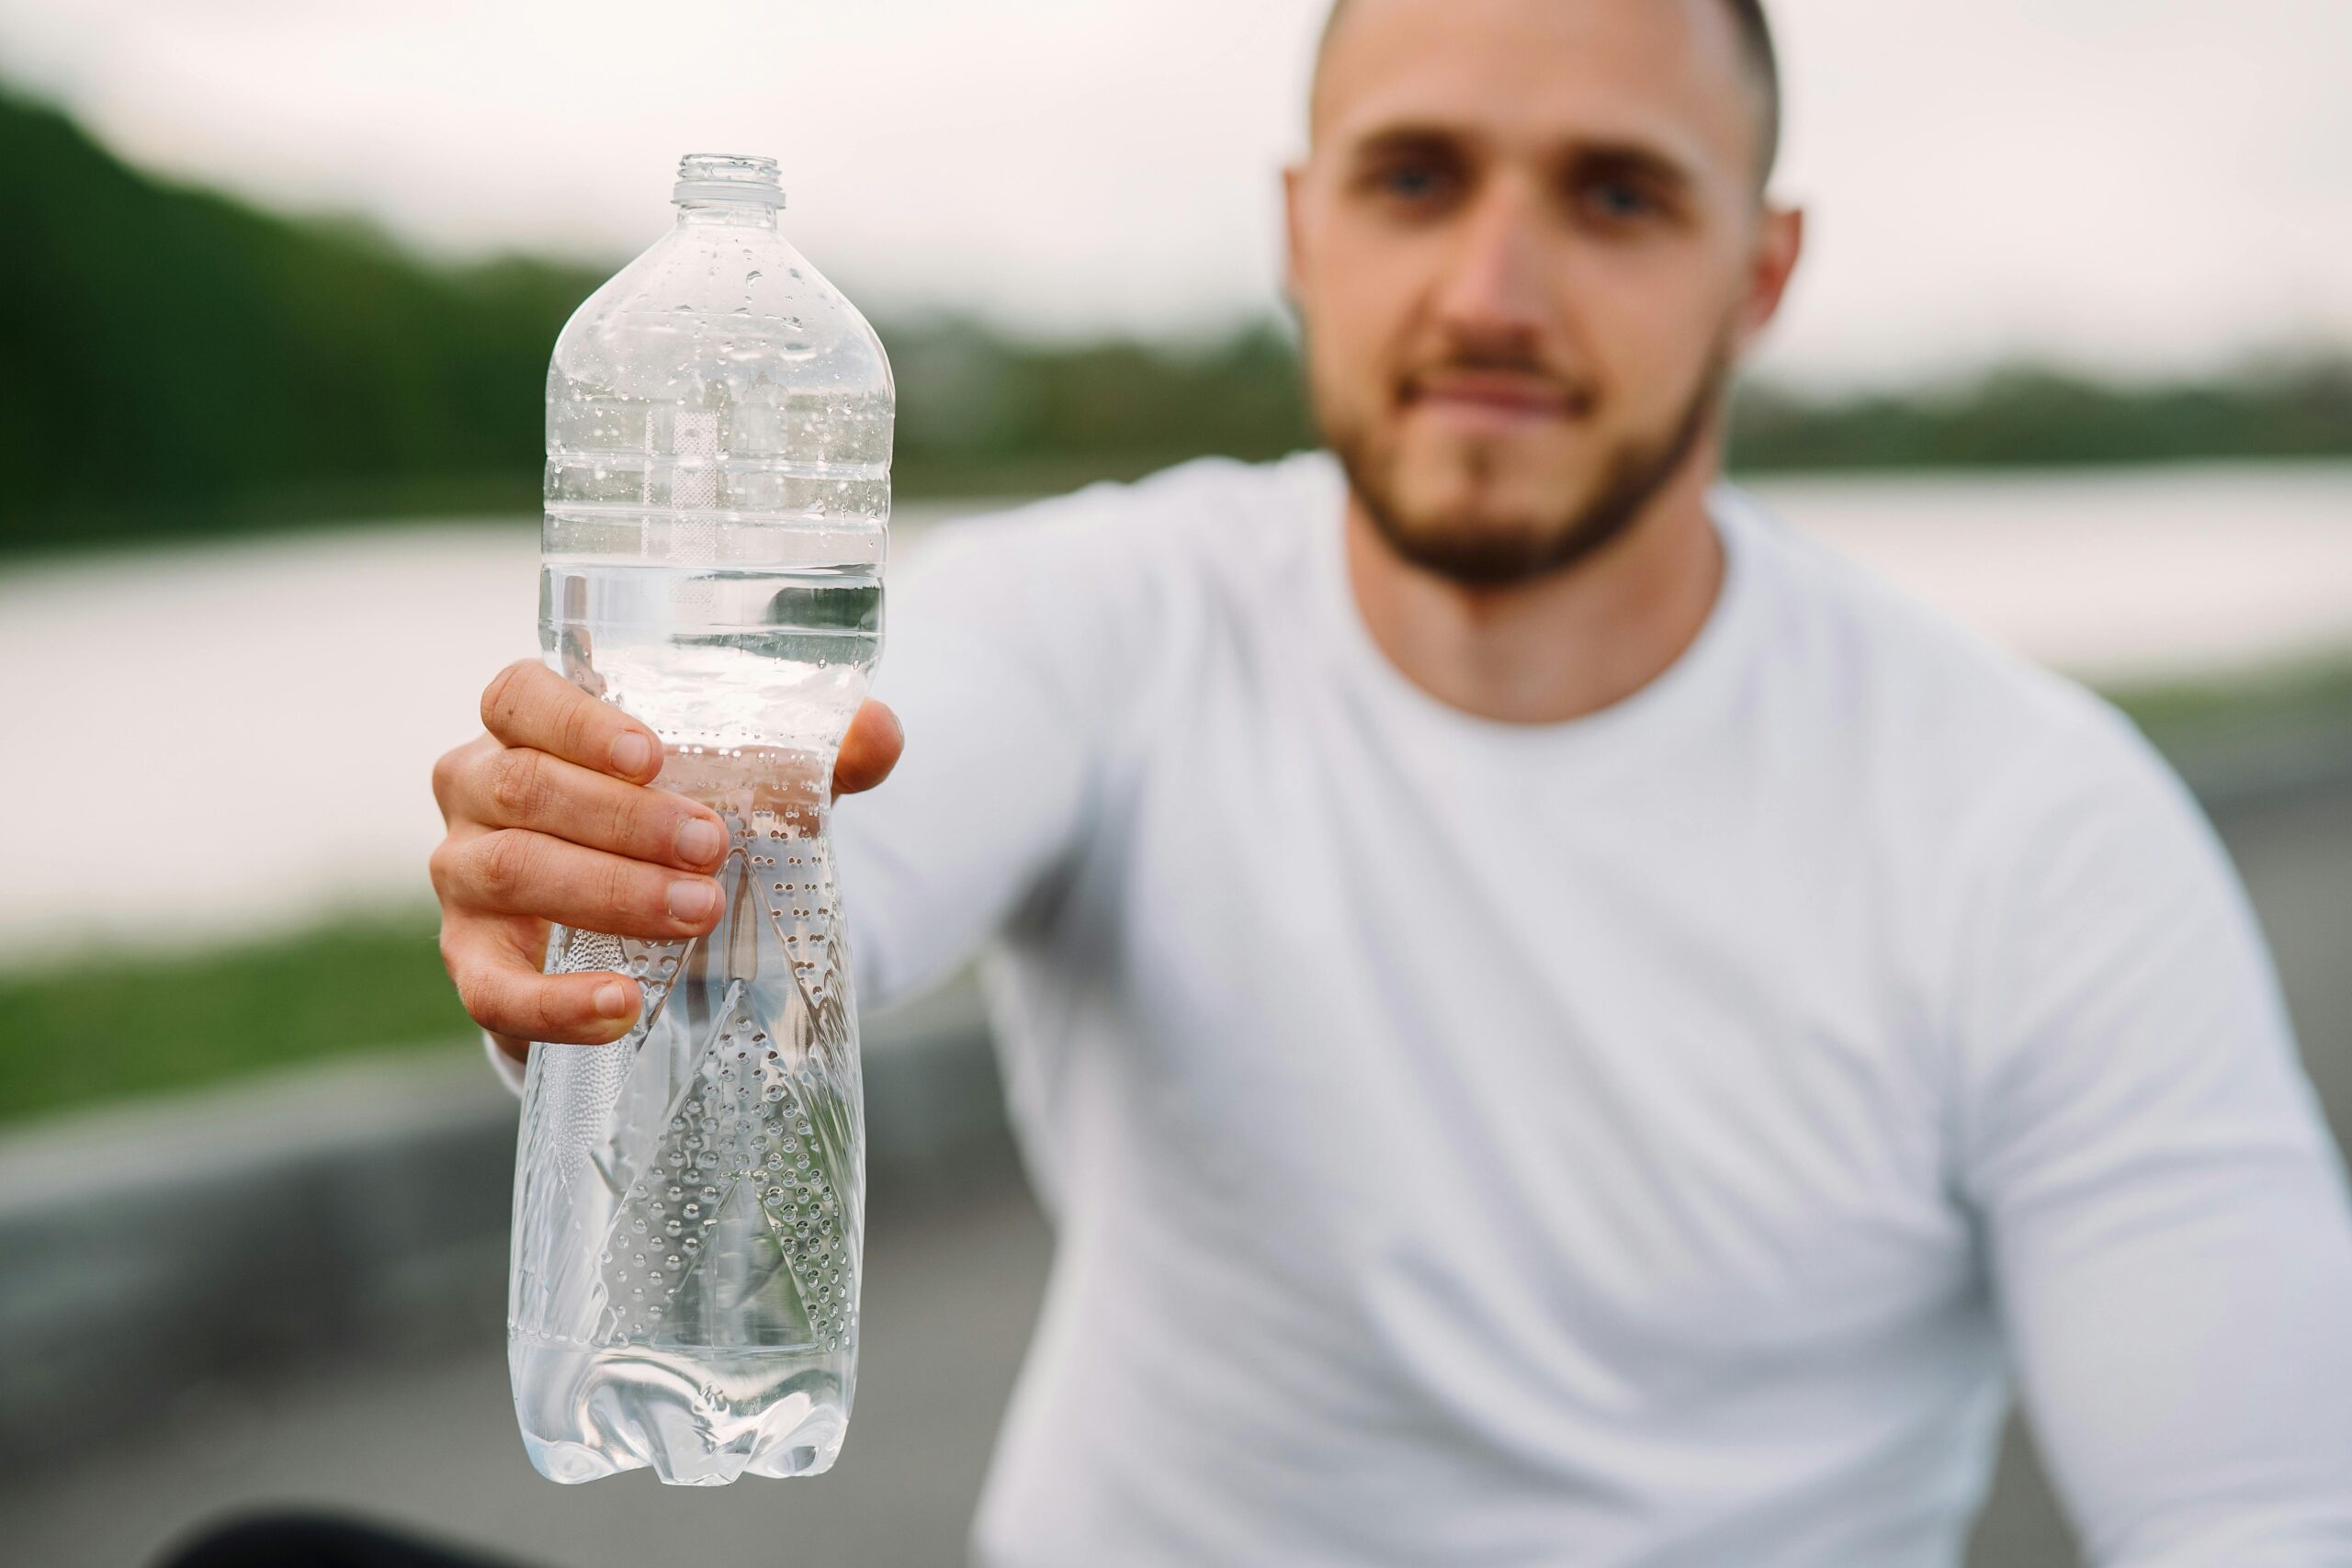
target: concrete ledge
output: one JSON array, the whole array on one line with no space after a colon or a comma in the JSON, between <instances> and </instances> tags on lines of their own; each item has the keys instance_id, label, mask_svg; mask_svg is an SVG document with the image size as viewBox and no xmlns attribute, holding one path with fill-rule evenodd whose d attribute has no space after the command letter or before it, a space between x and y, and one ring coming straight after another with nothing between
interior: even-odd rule
<instances>
[{"instance_id":1,"label":"concrete ledge","mask_svg":"<svg viewBox=\"0 0 2352 1568\"><path fill-rule=\"evenodd\" d=\"M517 1105L473 1049L367 1057L154 1102L71 1115L0 1139L0 1342L8 1346L0 1391L0 1462L40 1461L80 1449L216 1380L302 1360L496 1338L502 1327ZM1012 1167L994 1062L977 991L967 981L865 1025L869 1189L885 1208Z\"/></svg>"}]
</instances>

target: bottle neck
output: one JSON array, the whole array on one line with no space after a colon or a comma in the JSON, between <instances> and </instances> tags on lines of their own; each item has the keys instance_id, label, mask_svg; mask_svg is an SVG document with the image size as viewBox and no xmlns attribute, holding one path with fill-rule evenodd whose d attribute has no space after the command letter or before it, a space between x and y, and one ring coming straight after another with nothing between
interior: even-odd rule
<instances>
[{"instance_id":1,"label":"bottle neck","mask_svg":"<svg viewBox=\"0 0 2352 1568\"><path fill-rule=\"evenodd\" d=\"M733 228L772 230L776 227L777 208L767 203L752 202L692 200L678 202L677 228Z\"/></svg>"}]
</instances>

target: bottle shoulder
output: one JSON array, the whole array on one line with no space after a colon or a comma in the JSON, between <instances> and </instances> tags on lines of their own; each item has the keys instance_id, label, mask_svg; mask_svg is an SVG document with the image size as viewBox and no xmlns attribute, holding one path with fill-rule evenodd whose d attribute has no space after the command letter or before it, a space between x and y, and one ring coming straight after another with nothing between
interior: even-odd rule
<instances>
[{"instance_id":1,"label":"bottle shoulder","mask_svg":"<svg viewBox=\"0 0 2352 1568\"><path fill-rule=\"evenodd\" d=\"M583 301L560 334L550 363L549 396L562 398L574 388L592 389L597 396L686 402L723 389L740 401L770 389L896 403L888 359L877 334L857 308L776 230L680 227L664 235Z\"/></svg>"}]
</instances>

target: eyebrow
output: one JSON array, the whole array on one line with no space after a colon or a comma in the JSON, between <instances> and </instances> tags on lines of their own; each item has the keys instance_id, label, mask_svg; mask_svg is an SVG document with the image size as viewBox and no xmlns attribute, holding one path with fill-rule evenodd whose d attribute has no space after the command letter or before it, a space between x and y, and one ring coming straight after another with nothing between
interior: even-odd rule
<instances>
[{"instance_id":1,"label":"eyebrow","mask_svg":"<svg viewBox=\"0 0 2352 1568\"><path fill-rule=\"evenodd\" d=\"M1684 161L1647 142L1619 138L1572 139L1555 150L1551 160L1577 174L1608 173L1628 175L1675 189L1690 189L1699 183L1696 172ZM1464 145L1481 141L1477 134L1438 124L1408 122L1382 127L1355 139L1346 152L1349 162L1358 164L1414 153L1456 155Z\"/></svg>"},{"instance_id":2,"label":"eyebrow","mask_svg":"<svg viewBox=\"0 0 2352 1568\"><path fill-rule=\"evenodd\" d=\"M1671 189L1689 189L1696 184L1696 174L1679 160L1646 144L1620 141L1594 141L1576 144L1570 156L1569 164L1582 174L1611 174L1630 175Z\"/></svg>"}]
</instances>

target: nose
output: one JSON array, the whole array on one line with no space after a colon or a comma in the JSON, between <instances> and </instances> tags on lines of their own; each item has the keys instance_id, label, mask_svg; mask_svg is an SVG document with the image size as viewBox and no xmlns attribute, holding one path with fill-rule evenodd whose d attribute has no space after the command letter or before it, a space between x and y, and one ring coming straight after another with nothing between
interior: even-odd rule
<instances>
[{"instance_id":1,"label":"nose","mask_svg":"<svg viewBox=\"0 0 2352 1568\"><path fill-rule=\"evenodd\" d=\"M1545 302L1537 210L1528 194L1498 180L1486 190L1462 227L1458 243L1448 263L1438 303L1438 316L1448 330L1466 342L1517 342L1541 333Z\"/></svg>"}]
</instances>

